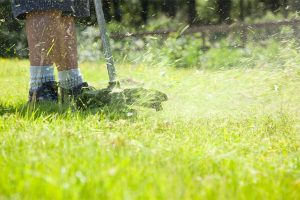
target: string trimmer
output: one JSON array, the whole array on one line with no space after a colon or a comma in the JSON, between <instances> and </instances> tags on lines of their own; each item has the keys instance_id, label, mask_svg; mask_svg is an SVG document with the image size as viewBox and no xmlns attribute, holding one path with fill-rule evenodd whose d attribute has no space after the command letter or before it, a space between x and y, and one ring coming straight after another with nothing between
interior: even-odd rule
<instances>
[{"instance_id":1,"label":"string trimmer","mask_svg":"<svg viewBox=\"0 0 300 200\"><path fill-rule=\"evenodd\" d=\"M96 11L97 20L99 25L101 38L104 51L104 55L106 62L109 79L109 84L107 88L101 90L91 91L87 91L82 94L77 102L77 105L82 108L96 108L103 107L107 105L125 106L130 105L134 105L147 107L156 109L157 110L162 110L162 102L168 99L167 95L159 91L155 90L151 90L143 88L133 88L121 89L121 85L117 78L117 74L112 53L108 35L107 36L106 22L104 16L101 0L94 0L95 7Z\"/></svg>"}]
</instances>

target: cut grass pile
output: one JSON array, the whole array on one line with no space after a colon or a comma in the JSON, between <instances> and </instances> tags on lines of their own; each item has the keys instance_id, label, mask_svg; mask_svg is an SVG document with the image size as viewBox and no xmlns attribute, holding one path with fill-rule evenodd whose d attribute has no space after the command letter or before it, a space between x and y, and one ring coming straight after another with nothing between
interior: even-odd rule
<instances>
[{"instance_id":1,"label":"cut grass pile","mask_svg":"<svg viewBox=\"0 0 300 200\"><path fill-rule=\"evenodd\" d=\"M137 85L161 90L168 94L170 100L164 104L164 110L160 112L140 108L137 116L119 116L108 108L104 113L96 110L81 111L56 105L41 106L37 108L23 107L27 100L28 76L28 61L8 60L0 59L0 67L0 153L0 199L222 199L300 199L300 96L299 92L300 80L300 68L293 66L282 68L269 68L233 69L222 71L198 71L194 69L176 70L169 68L161 68L125 65L120 69L121 79L124 86ZM104 88L107 82L105 68L94 63L86 63L81 66L84 76L93 86Z\"/></svg>"}]
</instances>

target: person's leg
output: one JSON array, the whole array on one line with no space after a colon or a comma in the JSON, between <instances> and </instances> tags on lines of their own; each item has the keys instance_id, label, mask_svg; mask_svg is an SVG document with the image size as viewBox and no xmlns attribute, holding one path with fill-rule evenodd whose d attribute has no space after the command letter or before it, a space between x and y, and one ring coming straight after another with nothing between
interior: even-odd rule
<instances>
[{"instance_id":1,"label":"person's leg","mask_svg":"<svg viewBox=\"0 0 300 200\"><path fill-rule=\"evenodd\" d=\"M56 52L55 57L55 61L58 71L59 80L59 84L62 89L71 90L76 87L82 85L83 81L82 76L78 67L78 62L77 43L75 25L75 21L74 17L70 16L63 16L60 21L60 33L58 43L58 47L59 51Z\"/></svg>"},{"instance_id":2,"label":"person's leg","mask_svg":"<svg viewBox=\"0 0 300 200\"><path fill-rule=\"evenodd\" d=\"M26 15L26 31L28 40L29 52L30 65L31 65L30 71L31 75L30 86L30 94L29 99L30 101L43 100L55 100L56 98L55 90L51 91L43 96L43 94L39 95L37 93L41 87L45 84L54 83L54 75L53 62L54 54L56 46L55 45L57 38L57 27L59 23L61 12L57 11L34 11L36 12L31 12Z\"/></svg>"},{"instance_id":3,"label":"person's leg","mask_svg":"<svg viewBox=\"0 0 300 200\"><path fill-rule=\"evenodd\" d=\"M58 71L64 71L72 69L77 69L78 67L78 62L77 43L75 26L74 17L70 16L62 16L60 19L59 36L57 42L58 50L55 55L55 62L57 66Z\"/></svg>"}]
</instances>

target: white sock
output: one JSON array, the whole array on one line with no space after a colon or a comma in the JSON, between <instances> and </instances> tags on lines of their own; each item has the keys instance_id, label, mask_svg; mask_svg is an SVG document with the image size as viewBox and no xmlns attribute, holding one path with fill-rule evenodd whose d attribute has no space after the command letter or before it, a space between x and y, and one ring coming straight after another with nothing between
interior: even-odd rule
<instances>
[{"instance_id":1,"label":"white sock","mask_svg":"<svg viewBox=\"0 0 300 200\"><path fill-rule=\"evenodd\" d=\"M79 85L83 82L83 79L81 74L79 68L75 68L77 69L72 69L64 71L62 71L58 72L59 83L60 87L64 88L65 89L70 89L75 87Z\"/></svg>"},{"instance_id":2,"label":"white sock","mask_svg":"<svg viewBox=\"0 0 300 200\"><path fill-rule=\"evenodd\" d=\"M31 66L30 69L30 89L31 91L35 91L40 87L41 87L43 83L55 81L54 72L54 67L52 66Z\"/></svg>"}]
</instances>

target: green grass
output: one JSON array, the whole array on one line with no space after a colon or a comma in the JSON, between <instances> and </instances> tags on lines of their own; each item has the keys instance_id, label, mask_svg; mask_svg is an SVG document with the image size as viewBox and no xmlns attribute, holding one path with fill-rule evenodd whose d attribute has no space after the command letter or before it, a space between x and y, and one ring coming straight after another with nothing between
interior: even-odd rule
<instances>
[{"instance_id":1,"label":"green grass","mask_svg":"<svg viewBox=\"0 0 300 200\"><path fill-rule=\"evenodd\" d=\"M148 87L159 89L167 93L170 99L164 106L164 111L158 112L140 108L138 117L130 118L120 118L115 114L113 119L109 114L95 111L80 111L62 108L58 105L42 106L38 108L26 108L28 84L28 61L0 59L0 199L179 199L300 199L300 95L299 91L300 81L300 68L294 63L275 68L257 67L212 71L198 71L194 69L179 69L124 65L119 66L121 79L132 79ZM86 79L98 88L107 86L105 67L96 63L84 63L81 68Z\"/></svg>"}]
</instances>

